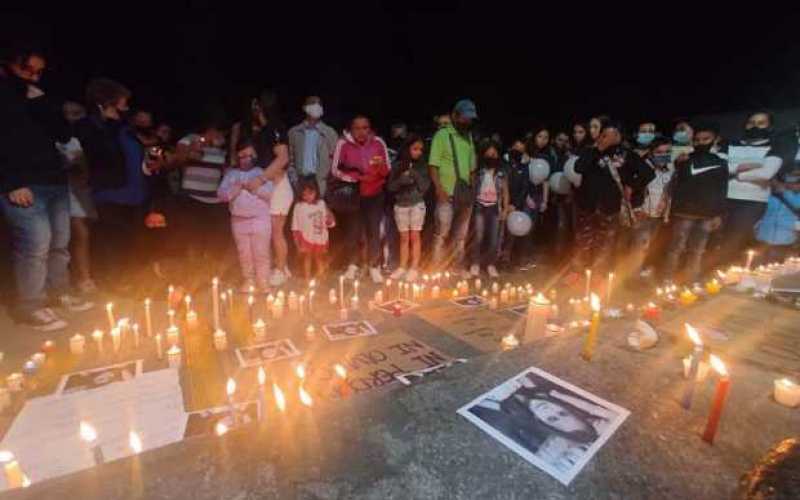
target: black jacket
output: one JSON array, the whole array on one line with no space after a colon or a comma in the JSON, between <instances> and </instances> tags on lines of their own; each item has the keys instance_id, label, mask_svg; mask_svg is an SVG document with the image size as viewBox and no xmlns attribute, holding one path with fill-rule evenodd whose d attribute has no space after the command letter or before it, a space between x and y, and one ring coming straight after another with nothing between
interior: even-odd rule
<instances>
[{"instance_id":1,"label":"black jacket","mask_svg":"<svg viewBox=\"0 0 800 500\"><path fill-rule=\"evenodd\" d=\"M75 134L80 143L87 161L89 172L89 184L95 190L117 189L123 187L126 181L125 160L120 141L121 124L113 120L104 120L95 113L75 124Z\"/></svg>"},{"instance_id":2,"label":"black jacket","mask_svg":"<svg viewBox=\"0 0 800 500\"><path fill-rule=\"evenodd\" d=\"M60 106L50 100L47 95L32 99L27 99L27 84L14 76L0 71L0 192L5 193L24 187L35 185L63 185L67 183L67 176L64 161L55 146L56 142L66 143L71 136Z\"/></svg>"},{"instance_id":3,"label":"black jacket","mask_svg":"<svg viewBox=\"0 0 800 500\"><path fill-rule=\"evenodd\" d=\"M713 217L721 215L725 210L726 204L729 174L727 161L712 153L692 153L687 161L677 163L674 178L671 211L673 215L695 217Z\"/></svg>"},{"instance_id":4,"label":"black jacket","mask_svg":"<svg viewBox=\"0 0 800 500\"><path fill-rule=\"evenodd\" d=\"M403 165L398 159L392 167L387 185L388 191L394 194L394 205L405 207L411 206L424 201L425 195L431 185L431 181L428 171L428 167L425 161L421 159L413 163L407 162ZM408 175L404 174L408 171Z\"/></svg>"},{"instance_id":5,"label":"black jacket","mask_svg":"<svg viewBox=\"0 0 800 500\"><path fill-rule=\"evenodd\" d=\"M529 163L524 163L512 160L507 169L509 174L509 193L510 203L518 210L522 210L525 205L525 201L530 189Z\"/></svg>"},{"instance_id":6,"label":"black jacket","mask_svg":"<svg viewBox=\"0 0 800 500\"><path fill-rule=\"evenodd\" d=\"M632 150L617 146L601 152L594 148L584 150L575 165L575 172L582 174L582 182L576 193L576 202L581 209L588 212L599 211L606 214L618 213L621 207L622 195L609 170L609 164L615 164L623 186L629 187L634 191L630 204L634 207L641 205L645 188L655 176L653 170Z\"/></svg>"}]
</instances>

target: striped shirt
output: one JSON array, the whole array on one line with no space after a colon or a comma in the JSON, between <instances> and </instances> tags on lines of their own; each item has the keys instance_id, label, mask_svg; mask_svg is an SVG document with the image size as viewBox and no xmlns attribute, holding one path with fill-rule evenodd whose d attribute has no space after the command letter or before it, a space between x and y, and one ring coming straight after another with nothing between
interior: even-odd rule
<instances>
[{"instance_id":1,"label":"striped shirt","mask_svg":"<svg viewBox=\"0 0 800 500\"><path fill-rule=\"evenodd\" d=\"M193 160L188 165L184 167L181 187L183 192L198 201L211 204L222 203L216 195L222 178L226 155L223 149L208 146L203 148L203 157L199 160ZM189 146L201 137L196 134L190 134L180 140L179 144Z\"/></svg>"}]
</instances>

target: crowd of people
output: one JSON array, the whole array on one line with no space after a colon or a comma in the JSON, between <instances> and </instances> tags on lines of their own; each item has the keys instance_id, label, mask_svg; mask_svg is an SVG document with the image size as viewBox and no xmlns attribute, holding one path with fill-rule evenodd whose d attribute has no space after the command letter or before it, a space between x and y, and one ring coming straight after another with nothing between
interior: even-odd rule
<instances>
[{"instance_id":1,"label":"crowd of people","mask_svg":"<svg viewBox=\"0 0 800 500\"><path fill-rule=\"evenodd\" d=\"M609 116L597 116L563 131L539 125L505 145L499 136L474 129L479 113L473 100L457 100L450 113L436 116L434 132L411 131L403 124L394 125L385 142L363 114L352 117L341 132L325 122L322 98L309 95L302 104L304 120L287 130L280 115L277 94L268 90L250 98L233 125L214 115L176 141L171 126L155 122L151 110L129 110L132 92L119 82L100 77L87 83L84 102L57 102L38 85L48 61L40 51L20 49L4 65L0 74L0 181L3 195L0 203L10 232L16 290L15 317L41 330L63 329L67 324L51 305L78 312L93 307L88 298L97 290L95 275L125 292L127 270L144 269L163 279L169 257L192 263L192 268L216 272L232 241L237 249L243 291L281 288L294 275L305 280L324 276L331 265L341 266L347 280L367 276L377 284L385 279L417 281L423 271L450 270L466 276L499 278L500 270L530 267L548 257L569 284L591 268L600 276L613 269L631 286L650 286L660 281L693 282L714 267L738 261L755 239L765 245L764 259L777 260L792 250L799 229L800 179L797 129L778 131L768 110L750 114L739 139L721 137L717 125L696 120L677 120L669 131L648 120L629 131Z\"/></svg>"}]
</instances>

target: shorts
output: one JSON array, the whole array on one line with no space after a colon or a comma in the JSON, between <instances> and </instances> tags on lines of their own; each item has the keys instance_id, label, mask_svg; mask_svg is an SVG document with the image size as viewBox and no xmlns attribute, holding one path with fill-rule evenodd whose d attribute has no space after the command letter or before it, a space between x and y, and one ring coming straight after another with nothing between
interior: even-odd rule
<instances>
[{"instance_id":1,"label":"shorts","mask_svg":"<svg viewBox=\"0 0 800 500\"><path fill-rule=\"evenodd\" d=\"M398 232L421 231L425 221L426 207L423 201L416 204L411 206L401 206L395 205L394 210L395 219L397 226Z\"/></svg>"},{"instance_id":2,"label":"shorts","mask_svg":"<svg viewBox=\"0 0 800 500\"><path fill-rule=\"evenodd\" d=\"M276 183L270 203L270 214L275 215L288 216L294 200L294 193L290 182L287 175L284 175L281 180Z\"/></svg>"}]
</instances>

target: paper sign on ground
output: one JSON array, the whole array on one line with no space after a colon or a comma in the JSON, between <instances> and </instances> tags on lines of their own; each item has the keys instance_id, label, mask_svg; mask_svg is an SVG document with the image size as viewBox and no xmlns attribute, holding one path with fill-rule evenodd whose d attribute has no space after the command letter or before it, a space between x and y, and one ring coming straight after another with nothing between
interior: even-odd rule
<instances>
[{"instance_id":1,"label":"paper sign on ground","mask_svg":"<svg viewBox=\"0 0 800 500\"><path fill-rule=\"evenodd\" d=\"M237 348L235 352L238 360L241 367L252 367L292 357L298 356L302 353L296 348L291 339L282 339L274 341L245 347Z\"/></svg>"}]
</instances>

